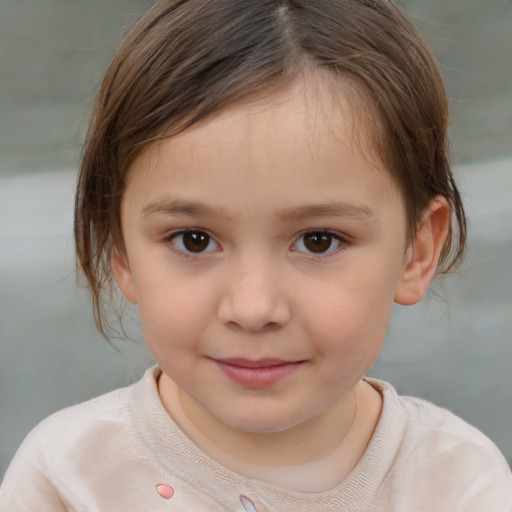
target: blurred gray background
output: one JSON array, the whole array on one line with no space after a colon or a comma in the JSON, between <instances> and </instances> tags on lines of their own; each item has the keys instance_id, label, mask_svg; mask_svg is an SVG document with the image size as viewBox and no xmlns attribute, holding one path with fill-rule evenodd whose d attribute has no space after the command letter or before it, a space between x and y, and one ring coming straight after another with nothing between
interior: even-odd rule
<instances>
[{"instance_id":1,"label":"blurred gray background","mask_svg":"<svg viewBox=\"0 0 512 512\"><path fill-rule=\"evenodd\" d=\"M51 412L136 380L152 362L142 344L118 341L115 350L95 332L87 292L75 286L72 234L73 188L85 126L99 80L121 36L149 4L149 0L0 0L0 478L22 439L35 424ZM424 397L455 412L491 436L512 464L512 230L512 4L511 0L403 0L429 38L443 67L451 100L454 159L471 222L468 256L460 272L437 283L433 294L417 306L396 309L384 351L370 374L393 382L401 393Z\"/></svg>"}]
</instances>

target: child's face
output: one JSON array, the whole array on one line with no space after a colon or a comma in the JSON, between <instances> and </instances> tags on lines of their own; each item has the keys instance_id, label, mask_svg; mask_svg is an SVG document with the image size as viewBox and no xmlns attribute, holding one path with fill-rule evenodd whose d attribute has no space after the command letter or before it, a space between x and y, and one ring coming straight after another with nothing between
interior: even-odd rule
<instances>
[{"instance_id":1,"label":"child's face","mask_svg":"<svg viewBox=\"0 0 512 512\"><path fill-rule=\"evenodd\" d=\"M362 157L360 146L352 143L354 128L346 109L332 104L327 95L298 84L286 91L263 100L233 107L200 126L150 147L132 164L122 205L122 223L126 254L124 258L114 257L115 276L127 298L138 303L147 346L161 369L181 388L184 407L191 403L205 415L233 428L257 433L289 429L329 408L350 392L377 358L384 339L393 302L406 264L406 222L403 202L392 178L370 153Z\"/></svg>"}]
</instances>

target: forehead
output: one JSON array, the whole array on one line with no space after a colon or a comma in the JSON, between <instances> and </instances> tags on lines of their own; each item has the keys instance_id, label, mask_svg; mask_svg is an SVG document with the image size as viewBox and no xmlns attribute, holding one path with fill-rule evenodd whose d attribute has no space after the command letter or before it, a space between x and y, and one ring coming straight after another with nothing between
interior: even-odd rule
<instances>
[{"instance_id":1,"label":"forehead","mask_svg":"<svg viewBox=\"0 0 512 512\"><path fill-rule=\"evenodd\" d=\"M331 84L310 78L293 82L286 88L250 97L180 134L151 144L134 163L129 172L127 183L127 193L136 188L140 195L146 190L148 194L164 196L172 191L180 193L185 199L191 197L220 202L232 209L249 210L258 204L258 191L264 191L267 196L277 195L282 203L310 204L312 195L322 195L322 202L336 202L341 195L346 202L351 194L373 190L365 199L370 200L373 193L376 201L382 195L397 197L398 192L391 177L372 149L349 95L338 89L334 95Z\"/></svg>"},{"instance_id":2,"label":"forehead","mask_svg":"<svg viewBox=\"0 0 512 512\"><path fill-rule=\"evenodd\" d=\"M288 142L303 143L313 158L316 153L325 152L325 140L333 139L368 161L371 167L382 167L373 143L376 134L380 129L378 120L368 121L369 113L367 102L350 82L342 83L329 72L314 70L301 73L298 79L278 88L272 87L248 96L220 111L200 121L180 134L167 137L148 145L138 158L157 163L163 148L170 149L177 155L184 152L188 159L193 159L203 151L211 151L212 155L223 150L226 145L237 143L246 145L248 149L247 156L256 157L250 151L250 143L263 143L269 150L277 144L282 146ZM208 147L209 142L215 143Z\"/></svg>"}]
</instances>

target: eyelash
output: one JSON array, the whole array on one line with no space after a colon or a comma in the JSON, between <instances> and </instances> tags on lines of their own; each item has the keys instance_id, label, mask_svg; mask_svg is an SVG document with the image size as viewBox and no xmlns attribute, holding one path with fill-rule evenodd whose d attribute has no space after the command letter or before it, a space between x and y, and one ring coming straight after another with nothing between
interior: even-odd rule
<instances>
[{"instance_id":1,"label":"eyelash","mask_svg":"<svg viewBox=\"0 0 512 512\"><path fill-rule=\"evenodd\" d=\"M345 249L348 243L346 239L338 233L327 230L309 230L300 234L296 240L292 245L292 251L307 254L313 259L323 259L334 256L338 254ZM165 242L170 244L173 251L183 257L193 258L213 252L221 247L207 231L200 229L193 229L189 228L171 233L165 238ZM182 248L178 247L175 241L178 237L188 235L199 235L198 243L204 242L204 238L207 237L206 245L205 249L208 249L211 243L216 244L213 249L196 251L198 252L187 249L182 240L181 244ZM307 235L321 237L325 241L328 236L329 246L327 250L316 252L307 248L305 244L304 239ZM298 244L302 244L307 250L297 249ZM333 250L331 247L333 242L338 244Z\"/></svg>"},{"instance_id":2,"label":"eyelash","mask_svg":"<svg viewBox=\"0 0 512 512\"><path fill-rule=\"evenodd\" d=\"M337 255L345 249L348 243L346 239L338 233L327 230L309 230L300 234L293 246L292 250L299 252L296 248L299 243L304 244L304 238L308 235L313 235L330 238L330 244L327 251L319 252L315 252L310 250L304 251L299 251L306 254L313 259L325 259ZM332 250L331 247L333 242L337 242L337 246Z\"/></svg>"},{"instance_id":3,"label":"eyelash","mask_svg":"<svg viewBox=\"0 0 512 512\"><path fill-rule=\"evenodd\" d=\"M187 257L192 258L212 252L217 248L219 248L219 245L214 239L207 231L200 229L185 229L183 230L177 231L169 234L165 239L166 242L169 243L173 251L183 257ZM178 247L175 241L178 237L187 235L188 234L193 235L197 235L206 236L208 239L208 243L207 248L212 242L217 246L214 249L198 251L196 252L188 250L184 245L183 249ZM183 246L183 240L182 243Z\"/></svg>"}]
</instances>

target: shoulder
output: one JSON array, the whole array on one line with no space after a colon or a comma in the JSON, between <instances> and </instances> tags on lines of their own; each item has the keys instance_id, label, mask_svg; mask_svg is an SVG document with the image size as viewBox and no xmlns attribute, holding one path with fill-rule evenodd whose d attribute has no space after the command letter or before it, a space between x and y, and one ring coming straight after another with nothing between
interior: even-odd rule
<instances>
[{"instance_id":1,"label":"shoulder","mask_svg":"<svg viewBox=\"0 0 512 512\"><path fill-rule=\"evenodd\" d=\"M131 391L132 387L122 388L73 406L61 410L51 415L37 425L28 435L20 447L22 451L28 448L33 449L52 449L53 455L55 455L54 449L58 446L61 450L81 443L99 430L104 430L105 426L111 429L115 429L127 424L130 420L129 404Z\"/></svg>"},{"instance_id":2,"label":"shoulder","mask_svg":"<svg viewBox=\"0 0 512 512\"><path fill-rule=\"evenodd\" d=\"M115 463L114 451L131 444L136 444L136 435L130 411L130 397L138 384L129 387L116 390L80 404L56 412L37 425L23 441L9 467L2 483L1 502L0 507L14 502L18 505L23 494L23 503L12 510L32 510L30 506L37 501L39 511L47 510L42 504L52 504L51 510L61 510L65 501L62 497L76 493L75 482L90 480L92 467L98 469L98 461Z\"/></svg>"},{"instance_id":3,"label":"shoulder","mask_svg":"<svg viewBox=\"0 0 512 512\"><path fill-rule=\"evenodd\" d=\"M479 463L481 468L481 464L494 462L496 466L511 473L503 456L494 443L479 430L448 410L422 399L411 397L399 397L399 401L406 413L407 420L406 427L406 438L411 449L420 450L433 450L437 453L453 458L456 454L461 456L460 461L467 463L473 459Z\"/></svg>"},{"instance_id":4,"label":"shoulder","mask_svg":"<svg viewBox=\"0 0 512 512\"><path fill-rule=\"evenodd\" d=\"M507 508L495 508L495 510L509 510L512 506L512 476L507 462L495 444L480 431L446 409L437 406L423 399L399 396L391 385L381 381L369 380L383 395L384 403L382 415L389 428L401 429L402 434L396 448L395 456L388 481L408 482L416 495L436 494L446 502L452 500L454 505L460 506L459 500L464 499L470 508L460 508L460 510L478 510L477 506L491 506L502 507L506 504Z\"/></svg>"},{"instance_id":5,"label":"shoulder","mask_svg":"<svg viewBox=\"0 0 512 512\"><path fill-rule=\"evenodd\" d=\"M404 432L403 438L404 444L403 450L421 450L427 446L431 448L435 447L442 453L450 453L455 449L466 450L470 453L484 452L507 466L504 458L494 443L480 431L447 409L438 406L426 400L414 397L400 396L389 383L372 379L367 380L382 393L384 406L383 414L390 423L402 421Z\"/></svg>"}]
</instances>

